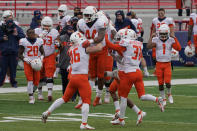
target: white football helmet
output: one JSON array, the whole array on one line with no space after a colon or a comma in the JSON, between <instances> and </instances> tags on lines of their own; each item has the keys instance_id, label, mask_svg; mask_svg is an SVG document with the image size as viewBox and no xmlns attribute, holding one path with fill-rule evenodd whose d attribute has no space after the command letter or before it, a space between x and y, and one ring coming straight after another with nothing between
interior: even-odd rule
<instances>
[{"instance_id":1,"label":"white football helmet","mask_svg":"<svg viewBox=\"0 0 197 131\"><path fill-rule=\"evenodd\" d=\"M31 67L36 71L40 71L42 67L42 62L40 58L36 59L35 59L31 61Z\"/></svg>"},{"instance_id":2,"label":"white football helmet","mask_svg":"<svg viewBox=\"0 0 197 131\"><path fill-rule=\"evenodd\" d=\"M177 58L179 54L179 52L173 48L172 47L171 54L172 59L173 58Z\"/></svg>"},{"instance_id":3,"label":"white football helmet","mask_svg":"<svg viewBox=\"0 0 197 131\"><path fill-rule=\"evenodd\" d=\"M162 24L159 29L158 31L159 39L164 41L168 39L169 38L170 30L169 26L166 24Z\"/></svg>"},{"instance_id":4,"label":"white football helmet","mask_svg":"<svg viewBox=\"0 0 197 131\"><path fill-rule=\"evenodd\" d=\"M97 12L97 14L98 18L103 20L105 22L106 26L108 26L110 21L109 21L104 12L100 10L100 11Z\"/></svg>"},{"instance_id":5,"label":"white football helmet","mask_svg":"<svg viewBox=\"0 0 197 131\"><path fill-rule=\"evenodd\" d=\"M190 45L192 46L186 46L185 50L184 51L184 52L187 57L191 57L195 55L195 48L193 44Z\"/></svg>"},{"instance_id":6,"label":"white football helmet","mask_svg":"<svg viewBox=\"0 0 197 131\"><path fill-rule=\"evenodd\" d=\"M88 6L84 9L83 14L83 18L86 22L87 23L94 21L97 17L98 19L97 13L97 9L93 6Z\"/></svg>"},{"instance_id":7,"label":"white football helmet","mask_svg":"<svg viewBox=\"0 0 197 131\"><path fill-rule=\"evenodd\" d=\"M136 40L137 39L137 35L134 30L130 29L125 29L123 36L123 39Z\"/></svg>"},{"instance_id":8,"label":"white football helmet","mask_svg":"<svg viewBox=\"0 0 197 131\"><path fill-rule=\"evenodd\" d=\"M53 26L53 22L51 18L47 16L46 16L42 19L41 24L42 29L46 30L45 29L47 26L50 30Z\"/></svg>"},{"instance_id":9,"label":"white football helmet","mask_svg":"<svg viewBox=\"0 0 197 131\"><path fill-rule=\"evenodd\" d=\"M65 16L66 15L68 10L67 5L63 4L59 6L58 11L59 11L63 12L63 16Z\"/></svg>"},{"instance_id":10,"label":"white football helmet","mask_svg":"<svg viewBox=\"0 0 197 131\"><path fill-rule=\"evenodd\" d=\"M9 16L13 16L13 12L10 10L6 10L5 12L4 10L2 17L5 18Z\"/></svg>"},{"instance_id":11,"label":"white football helmet","mask_svg":"<svg viewBox=\"0 0 197 131\"><path fill-rule=\"evenodd\" d=\"M86 40L85 36L83 34L78 31L77 31L73 33L72 34L70 37L70 41L72 45L77 45L81 43L82 41Z\"/></svg>"}]
</instances>

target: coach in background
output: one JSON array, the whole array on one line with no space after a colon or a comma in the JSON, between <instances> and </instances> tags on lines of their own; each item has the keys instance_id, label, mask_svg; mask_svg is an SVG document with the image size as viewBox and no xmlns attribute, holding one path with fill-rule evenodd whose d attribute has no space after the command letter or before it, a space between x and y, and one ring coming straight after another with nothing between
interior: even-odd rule
<instances>
[{"instance_id":1,"label":"coach in background","mask_svg":"<svg viewBox=\"0 0 197 131\"><path fill-rule=\"evenodd\" d=\"M39 10L35 10L34 13L34 17L32 19L32 23L31 21L30 28L32 29L39 28L41 26L42 16L41 11Z\"/></svg>"},{"instance_id":2,"label":"coach in background","mask_svg":"<svg viewBox=\"0 0 197 131\"><path fill-rule=\"evenodd\" d=\"M116 31L120 31L118 30L125 28L134 30L136 33L136 28L135 27L131 21L130 19L126 18L125 19L125 15L123 11L122 10L118 10L117 12L116 10L115 17L116 15L115 24Z\"/></svg>"},{"instance_id":3,"label":"coach in background","mask_svg":"<svg viewBox=\"0 0 197 131\"><path fill-rule=\"evenodd\" d=\"M25 35L23 32L22 28L21 28L17 25L15 23L13 20L14 19L7 19L6 22L1 25L0 26L0 87L2 86L5 78L8 67L10 70L10 80L12 87L17 87L17 83L15 79L16 75L16 71L18 55L19 41L20 39L25 37ZM9 17L10 17L10 15L6 16Z\"/></svg>"}]
</instances>

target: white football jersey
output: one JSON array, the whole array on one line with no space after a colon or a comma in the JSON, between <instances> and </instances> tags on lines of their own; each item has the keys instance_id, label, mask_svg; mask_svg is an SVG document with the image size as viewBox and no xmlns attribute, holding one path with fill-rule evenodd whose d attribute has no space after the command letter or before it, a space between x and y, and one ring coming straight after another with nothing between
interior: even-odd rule
<instances>
[{"instance_id":1,"label":"white football jersey","mask_svg":"<svg viewBox=\"0 0 197 131\"><path fill-rule=\"evenodd\" d=\"M41 38L37 38L35 43L33 44L30 43L26 38L22 38L21 40L20 38L19 45L20 45L24 47L25 49L23 55L24 57L29 59L32 60L39 58L41 55L40 51L39 50L40 48L43 44L43 40Z\"/></svg>"},{"instance_id":2,"label":"white football jersey","mask_svg":"<svg viewBox=\"0 0 197 131\"><path fill-rule=\"evenodd\" d=\"M118 62L119 61L116 61L117 65L117 69L120 71L124 71L124 65L123 64ZM116 52L115 51L115 56L119 57L118 56L120 55Z\"/></svg>"},{"instance_id":3,"label":"white football jersey","mask_svg":"<svg viewBox=\"0 0 197 131\"><path fill-rule=\"evenodd\" d=\"M126 51L123 54L123 67L124 65L123 69L125 73L132 72L136 72L137 69L141 69L139 67L141 61L142 53L143 46L142 42L135 40L129 40L123 39L122 41L121 39L120 46L122 46L126 47Z\"/></svg>"},{"instance_id":4,"label":"white football jersey","mask_svg":"<svg viewBox=\"0 0 197 131\"><path fill-rule=\"evenodd\" d=\"M71 17L72 16L67 15L65 16L61 19L60 18L58 22L59 24L61 29L63 29L68 22L70 21Z\"/></svg>"},{"instance_id":5,"label":"white football jersey","mask_svg":"<svg viewBox=\"0 0 197 131\"><path fill-rule=\"evenodd\" d=\"M151 40L153 41L151 42L156 44L156 60L159 62L170 62L171 60L171 56L172 44L176 42L175 41L174 38L169 37L169 39L167 41L163 42L158 38L160 37L155 37Z\"/></svg>"},{"instance_id":6,"label":"white football jersey","mask_svg":"<svg viewBox=\"0 0 197 131\"><path fill-rule=\"evenodd\" d=\"M49 33L47 33L41 28L36 28L35 31L35 33L39 36L43 34L45 36L43 40L44 40L44 44L43 45L45 53L45 56L49 56L55 52L55 40L59 34L57 30L55 29L51 29Z\"/></svg>"},{"instance_id":7,"label":"white football jersey","mask_svg":"<svg viewBox=\"0 0 197 131\"><path fill-rule=\"evenodd\" d=\"M82 47L83 40L79 45L75 46L71 46L69 50L70 61L72 70L71 73L72 74L88 74L89 58L89 54L86 53L86 49Z\"/></svg>"},{"instance_id":8,"label":"white football jersey","mask_svg":"<svg viewBox=\"0 0 197 131\"><path fill-rule=\"evenodd\" d=\"M164 20L160 21L159 21L158 17L157 17L153 19L152 23L153 27L154 25L156 29L156 33L162 24L166 24L170 27L171 26L175 26L175 24L172 18L168 17L167 16Z\"/></svg>"},{"instance_id":9,"label":"white football jersey","mask_svg":"<svg viewBox=\"0 0 197 131\"><path fill-rule=\"evenodd\" d=\"M85 21L83 20L85 19L80 19L77 24L78 25L78 29L83 32L86 38L89 39L93 39L98 31L100 30L98 29L105 28L106 28L106 23L101 19L97 19L95 23L90 27L88 27Z\"/></svg>"},{"instance_id":10,"label":"white football jersey","mask_svg":"<svg viewBox=\"0 0 197 131\"><path fill-rule=\"evenodd\" d=\"M137 36L140 37L141 35L140 34L142 30L142 19L138 18L137 19L133 18L135 19L131 19L131 21L134 25L136 29L137 33Z\"/></svg>"},{"instance_id":11,"label":"white football jersey","mask_svg":"<svg viewBox=\"0 0 197 131\"><path fill-rule=\"evenodd\" d=\"M190 16L190 21L194 22L193 23L193 32L196 36L197 32L197 14L196 13L192 13Z\"/></svg>"}]
</instances>

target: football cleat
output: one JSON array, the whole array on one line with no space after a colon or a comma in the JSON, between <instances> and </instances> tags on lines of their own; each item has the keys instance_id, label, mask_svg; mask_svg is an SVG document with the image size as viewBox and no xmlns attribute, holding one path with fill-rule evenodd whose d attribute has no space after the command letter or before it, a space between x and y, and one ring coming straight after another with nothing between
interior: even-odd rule
<instances>
[{"instance_id":1,"label":"football cleat","mask_svg":"<svg viewBox=\"0 0 197 131\"><path fill-rule=\"evenodd\" d=\"M119 118L120 114L120 110L117 110L112 120L113 121Z\"/></svg>"},{"instance_id":2,"label":"football cleat","mask_svg":"<svg viewBox=\"0 0 197 131\"><path fill-rule=\"evenodd\" d=\"M171 94L169 96L168 94L168 99L170 104L173 104L173 98Z\"/></svg>"},{"instance_id":3,"label":"football cleat","mask_svg":"<svg viewBox=\"0 0 197 131\"><path fill-rule=\"evenodd\" d=\"M52 102L52 96L48 96L48 102Z\"/></svg>"},{"instance_id":4,"label":"football cleat","mask_svg":"<svg viewBox=\"0 0 197 131\"><path fill-rule=\"evenodd\" d=\"M81 109L82 105L82 102L81 104L77 104L75 107L75 109Z\"/></svg>"},{"instance_id":5,"label":"football cleat","mask_svg":"<svg viewBox=\"0 0 197 131\"><path fill-rule=\"evenodd\" d=\"M158 97L158 104L161 110L161 112L164 112L164 108L163 101L162 97Z\"/></svg>"},{"instance_id":6,"label":"football cleat","mask_svg":"<svg viewBox=\"0 0 197 131\"><path fill-rule=\"evenodd\" d=\"M85 124L81 123L80 128L82 130L94 130L95 128L90 126L87 124Z\"/></svg>"},{"instance_id":7,"label":"football cleat","mask_svg":"<svg viewBox=\"0 0 197 131\"><path fill-rule=\"evenodd\" d=\"M99 101L100 101L100 97L96 97L93 103L93 106L96 106L100 104Z\"/></svg>"},{"instance_id":8,"label":"football cleat","mask_svg":"<svg viewBox=\"0 0 197 131\"><path fill-rule=\"evenodd\" d=\"M42 122L45 123L46 123L47 119L50 114L47 110L46 112L43 112L41 118Z\"/></svg>"},{"instance_id":9,"label":"football cleat","mask_svg":"<svg viewBox=\"0 0 197 131\"><path fill-rule=\"evenodd\" d=\"M115 125L119 125L124 126L125 124L125 123L124 119L119 119L121 118L114 120L115 121L110 121L111 124Z\"/></svg>"},{"instance_id":10,"label":"football cleat","mask_svg":"<svg viewBox=\"0 0 197 131\"><path fill-rule=\"evenodd\" d=\"M38 94L38 100L44 100L44 98L42 94Z\"/></svg>"},{"instance_id":11,"label":"football cleat","mask_svg":"<svg viewBox=\"0 0 197 131\"><path fill-rule=\"evenodd\" d=\"M31 99L29 99L29 104L34 104L35 102L35 98L34 97Z\"/></svg>"},{"instance_id":12,"label":"football cleat","mask_svg":"<svg viewBox=\"0 0 197 131\"><path fill-rule=\"evenodd\" d=\"M146 115L146 112L141 111L138 113L138 117L137 120L136 125L139 125L142 121L143 117L147 116Z\"/></svg>"}]
</instances>

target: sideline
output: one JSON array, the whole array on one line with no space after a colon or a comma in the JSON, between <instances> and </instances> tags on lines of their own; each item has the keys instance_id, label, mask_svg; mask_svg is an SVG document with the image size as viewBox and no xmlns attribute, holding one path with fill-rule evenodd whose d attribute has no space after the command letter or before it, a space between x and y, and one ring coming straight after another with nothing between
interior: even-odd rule
<instances>
[{"instance_id":1,"label":"sideline","mask_svg":"<svg viewBox=\"0 0 197 131\"><path fill-rule=\"evenodd\" d=\"M173 79L171 82L172 85L177 85L192 84L197 84L197 79L195 78L193 79ZM27 92L27 87L20 87L16 88L0 88L0 93L16 93ZM157 80L153 80L155 81L144 81L145 86L157 86L158 84ZM54 90L62 90L62 85L55 85L53 89ZM43 88L43 91L47 91L47 89L45 85Z\"/></svg>"}]
</instances>

